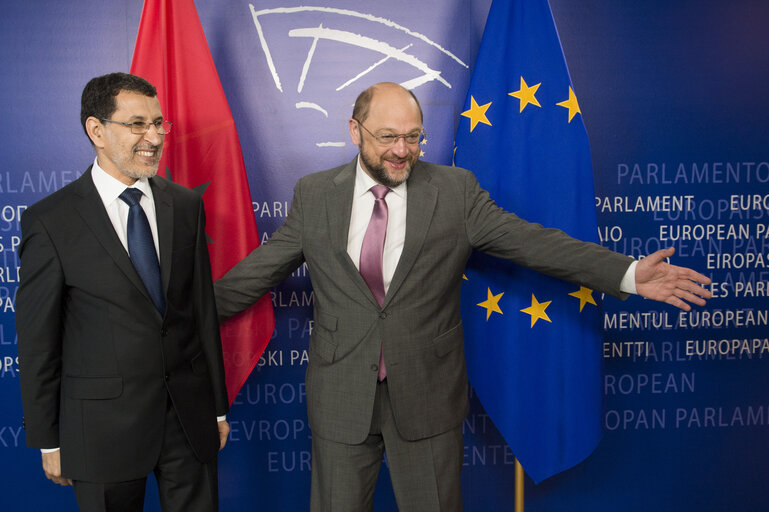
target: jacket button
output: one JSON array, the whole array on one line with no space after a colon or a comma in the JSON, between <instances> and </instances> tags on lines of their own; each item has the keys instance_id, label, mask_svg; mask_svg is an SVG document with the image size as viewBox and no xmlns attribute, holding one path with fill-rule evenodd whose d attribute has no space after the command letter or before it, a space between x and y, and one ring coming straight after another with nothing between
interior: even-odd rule
<instances>
[{"instance_id":1,"label":"jacket button","mask_svg":"<svg viewBox=\"0 0 769 512\"><path fill-rule=\"evenodd\" d=\"M381 319L386 319L388 315L387 314L386 312L380 312L379 317Z\"/></svg>"},{"instance_id":2,"label":"jacket button","mask_svg":"<svg viewBox=\"0 0 769 512\"><path fill-rule=\"evenodd\" d=\"M163 337L167 336L168 332L168 329L164 327L162 327L160 333L162 337Z\"/></svg>"},{"instance_id":3,"label":"jacket button","mask_svg":"<svg viewBox=\"0 0 769 512\"><path fill-rule=\"evenodd\" d=\"M378 365L374 364L372 364L370 368L371 368L372 371L378 371Z\"/></svg>"}]
</instances>

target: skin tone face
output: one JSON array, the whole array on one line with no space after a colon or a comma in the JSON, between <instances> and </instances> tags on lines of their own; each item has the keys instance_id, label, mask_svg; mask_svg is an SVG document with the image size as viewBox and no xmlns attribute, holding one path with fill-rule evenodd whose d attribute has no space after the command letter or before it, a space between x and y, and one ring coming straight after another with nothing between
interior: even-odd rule
<instances>
[{"instance_id":1,"label":"skin tone face","mask_svg":"<svg viewBox=\"0 0 769 512\"><path fill-rule=\"evenodd\" d=\"M375 135L386 134L399 135L422 131L421 115L417 104L406 90L397 84L383 83L375 86L375 91L371 100L368 117L363 121L364 129L352 118L349 122L349 129L352 142L359 146L360 159L363 170L379 183L392 188L406 181L420 154L419 144L408 144L400 137L394 145L383 147L366 129Z\"/></svg>"},{"instance_id":2,"label":"skin tone face","mask_svg":"<svg viewBox=\"0 0 769 512\"><path fill-rule=\"evenodd\" d=\"M86 130L95 147L99 166L112 176L127 185L131 185L139 179L156 175L163 148L164 135L159 135L153 126L144 134L133 134L130 127L114 123L104 122L94 117L89 117L86 121ZM116 111L110 116L111 120L127 123L138 122L153 123L163 119L158 99L129 91L121 91L116 98Z\"/></svg>"}]
</instances>

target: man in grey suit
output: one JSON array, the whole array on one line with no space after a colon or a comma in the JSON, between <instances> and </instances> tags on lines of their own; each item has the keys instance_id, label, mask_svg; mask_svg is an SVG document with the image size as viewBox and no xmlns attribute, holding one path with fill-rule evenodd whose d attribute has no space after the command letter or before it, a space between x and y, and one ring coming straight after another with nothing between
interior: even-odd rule
<instances>
[{"instance_id":1,"label":"man in grey suit","mask_svg":"<svg viewBox=\"0 0 769 512\"><path fill-rule=\"evenodd\" d=\"M395 83L380 83L366 90L357 99L349 125L350 136L359 149L359 156L348 164L299 179L288 218L272 237L214 284L219 318L228 318L250 305L304 262L308 265L314 292L314 320L306 382L313 451L311 503L312 511L371 511L375 485L382 458L385 452L399 510L418 512L461 509L460 472L463 460L462 422L468 411L468 390L460 309L461 276L471 252L476 249L620 298L633 292L689 310L687 301L702 305L711 294L697 284L710 282L704 275L663 262L673 250L660 251L637 263L630 258L525 221L497 207L469 171L418 161L423 134L421 109L415 95ZM385 222L385 238L375 234ZM372 259L370 246L377 246Z\"/></svg>"},{"instance_id":2,"label":"man in grey suit","mask_svg":"<svg viewBox=\"0 0 769 512\"><path fill-rule=\"evenodd\" d=\"M137 512L143 510L146 476L153 471L156 477L163 511L208 512L218 510L217 453L224 445L230 428L224 418L228 408L222 356L206 241L203 202L199 194L155 175L170 124L163 118L155 87L140 77L116 72L89 80L81 97L81 123L97 154L93 163L79 179L31 206L22 216L21 273L16 316L22 399L27 446L42 449L42 467L49 480L62 485L72 484L80 509L91 512Z\"/></svg>"}]
</instances>

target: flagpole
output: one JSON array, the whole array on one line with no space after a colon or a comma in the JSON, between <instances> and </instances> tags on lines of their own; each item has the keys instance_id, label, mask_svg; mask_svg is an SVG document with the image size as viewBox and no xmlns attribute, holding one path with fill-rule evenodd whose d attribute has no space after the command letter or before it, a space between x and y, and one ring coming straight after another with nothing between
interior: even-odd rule
<instances>
[{"instance_id":1,"label":"flagpole","mask_svg":"<svg viewBox=\"0 0 769 512\"><path fill-rule=\"evenodd\" d=\"M514 501L514 512L524 512L524 471L520 463L516 457L515 459L515 483L514 492L515 496Z\"/></svg>"}]
</instances>

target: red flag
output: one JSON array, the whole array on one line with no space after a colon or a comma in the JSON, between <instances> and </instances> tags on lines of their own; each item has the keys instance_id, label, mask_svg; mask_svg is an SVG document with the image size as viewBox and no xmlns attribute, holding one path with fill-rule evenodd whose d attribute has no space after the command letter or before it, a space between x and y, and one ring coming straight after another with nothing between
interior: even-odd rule
<instances>
[{"instance_id":1,"label":"red flag","mask_svg":"<svg viewBox=\"0 0 769 512\"><path fill-rule=\"evenodd\" d=\"M130 73L146 78L156 87L164 117L173 123L173 130L166 138L163 156L158 169L167 169L173 182L202 191L207 217L207 227L213 279L217 279L260 244L242 153L233 118L227 102L198 16L192 0L145 0ZM265 297L247 311L222 326L221 331L228 395L231 403L246 380L265 348L273 332L274 318L269 297Z\"/></svg>"}]
</instances>

